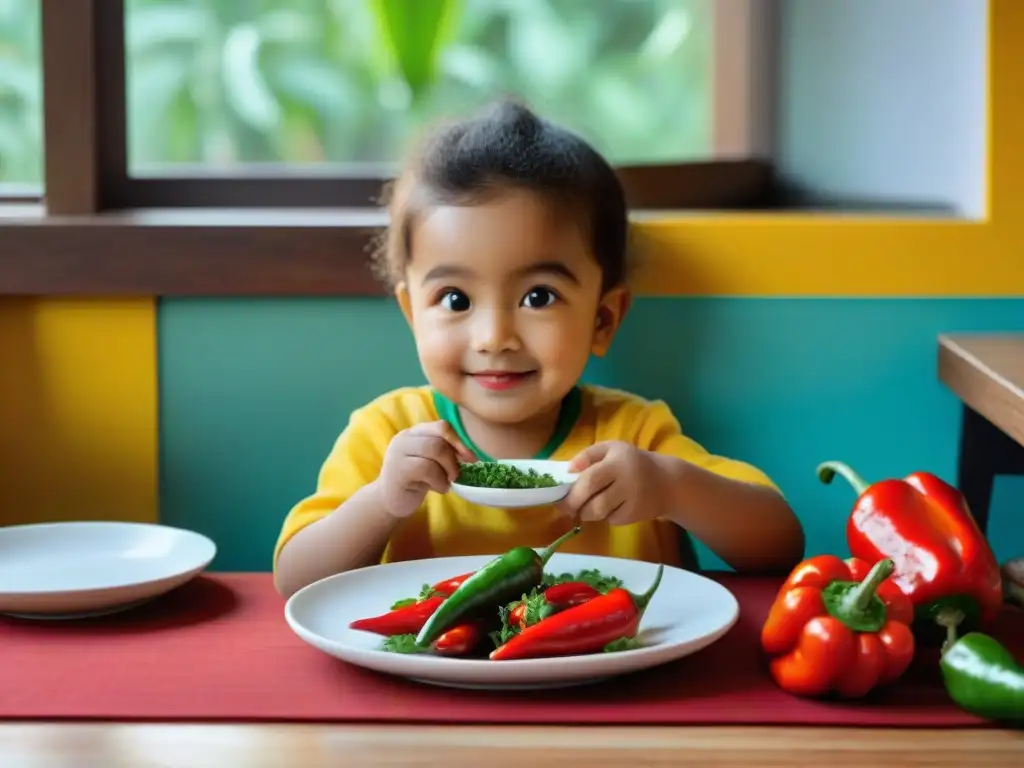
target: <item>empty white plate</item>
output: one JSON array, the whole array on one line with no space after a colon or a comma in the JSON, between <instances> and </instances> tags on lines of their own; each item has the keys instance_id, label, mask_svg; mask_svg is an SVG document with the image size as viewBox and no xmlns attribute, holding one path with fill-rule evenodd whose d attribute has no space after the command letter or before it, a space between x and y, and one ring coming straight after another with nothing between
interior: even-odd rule
<instances>
[{"instance_id":1,"label":"empty white plate","mask_svg":"<svg viewBox=\"0 0 1024 768\"><path fill-rule=\"evenodd\" d=\"M422 586L475 570L494 558L486 556L463 556L377 565L325 578L298 591L285 603L286 622L299 637L312 646L343 661L380 672L444 686L499 689L559 687L583 683L648 668L687 656L715 642L731 628L740 614L736 598L722 585L698 574L666 566L661 583L642 618L638 638L643 648L618 652L507 661L449 658L431 655L393 653L380 650L383 636L348 628L353 620L386 613L394 601L417 595ZM592 568L621 579L625 588L640 594L650 587L658 567L650 562L556 552L549 562L545 572L558 574Z\"/></svg>"},{"instance_id":2,"label":"empty white plate","mask_svg":"<svg viewBox=\"0 0 1024 768\"><path fill-rule=\"evenodd\" d=\"M216 553L215 544L209 538L191 531L155 524L123 522L83 521L19 525L0 528L0 613L32 618L73 618L108 613L128 608L169 591L188 581L207 567Z\"/></svg>"},{"instance_id":3,"label":"empty white plate","mask_svg":"<svg viewBox=\"0 0 1024 768\"><path fill-rule=\"evenodd\" d=\"M545 460L521 460L509 459L496 462L500 464L511 465L524 472L532 469L541 474L550 474L559 485L547 487L526 489L506 489L471 486L455 483L451 485L452 492L470 502L484 506L500 508L525 508L553 504L567 496L578 475L568 471L569 462Z\"/></svg>"}]
</instances>

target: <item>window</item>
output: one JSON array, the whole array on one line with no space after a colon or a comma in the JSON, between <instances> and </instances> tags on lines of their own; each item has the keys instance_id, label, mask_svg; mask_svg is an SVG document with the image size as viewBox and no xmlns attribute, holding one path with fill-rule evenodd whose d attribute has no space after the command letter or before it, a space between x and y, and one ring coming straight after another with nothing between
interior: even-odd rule
<instances>
[{"instance_id":1,"label":"window","mask_svg":"<svg viewBox=\"0 0 1024 768\"><path fill-rule=\"evenodd\" d=\"M0 0L0 198L38 197L42 185L43 165L42 136L42 100L39 2L35 0Z\"/></svg>"},{"instance_id":2,"label":"window","mask_svg":"<svg viewBox=\"0 0 1024 768\"><path fill-rule=\"evenodd\" d=\"M735 41L749 35L744 17L752 0L510 0L341 0L302 3L268 0L255 6L228 0L126 0L125 28L127 95L128 171L109 193L116 206L365 207L371 205L411 137L426 123L468 111L500 93L514 93L538 110L585 135L621 167L633 203L638 207L669 208L750 205L763 193L766 176L739 162L724 186L689 183L678 171L699 172L718 155L716 138L751 120L745 56L737 58ZM717 86L731 97L723 104L712 93ZM749 146L730 145L745 160ZM716 39L729 41L715 57Z\"/></svg>"},{"instance_id":3,"label":"window","mask_svg":"<svg viewBox=\"0 0 1024 768\"><path fill-rule=\"evenodd\" d=\"M128 0L126 23L130 165L132 172L147 175L183 165L200 166L204 173L254 163L389 165L400 158L404 145L424 123L463 112L500 93L515 93L544 114L577 130L602 148L613 163L628 164L706 160L711 154L713 0L541 0L387 3L347 0L314 3L276 0L256 4L225 0Z\"/></svg>"},{"instance_id":4,"label":"window","mask_svg":"<svg viewBox=\"0 0 1024 768\"><path fill-rule=\"evenodd\" d=\"M374 204L410 136L433 119L464 113L500 93L516 93L536 109L589 137L616 164L634 210L769 207L773 181L766 142L772 3L764 0L102 0L0 0L0 131L14 124L18 143L0 132L0 155L16 156L9 179L45 186L44 205L29 216L0 209L0 292L52 293L377 295L382 290L366 268L366 245L385 220ZM14 99L4 96L8 71L22 86Z\"/></svg>"}]
</instances>

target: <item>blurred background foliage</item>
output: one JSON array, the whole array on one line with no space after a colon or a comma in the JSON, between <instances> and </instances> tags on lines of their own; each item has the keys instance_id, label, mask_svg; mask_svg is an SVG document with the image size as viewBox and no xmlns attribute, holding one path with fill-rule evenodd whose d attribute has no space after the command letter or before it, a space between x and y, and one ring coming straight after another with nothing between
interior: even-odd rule
<instances>
[{"instance_id":1,"label":"blurred background foliage","mask_svg":"<svg viewBox=\"0 0 1024 768\"><path fill-rule=\"evenodd\" d=\"M158 174L162 168L200 165L212 170L253 163L391 163L399 159L409 138L428 121L464 113L500 94L516 94L541 113L582 133L618 163L653 163L704 158L710 151L712 0L125 0L130 160L134 172ZM0 0L0 182L40 183L43 168L39 0Z\"/></svg>"}]
</instances>

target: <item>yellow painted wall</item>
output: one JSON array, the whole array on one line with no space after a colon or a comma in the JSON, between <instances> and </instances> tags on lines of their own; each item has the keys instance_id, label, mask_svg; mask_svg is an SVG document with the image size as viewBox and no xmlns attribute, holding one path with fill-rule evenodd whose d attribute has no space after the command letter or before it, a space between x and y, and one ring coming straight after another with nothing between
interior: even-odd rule
<instances>
[{"instance_id":1,"label":"yellow painted wall","mask_svg":"<svg viewBox=\"0 0 1024 768\"><path fill-rule=\"evenodd\" d=\"M650 252L637 276L637 291L644 295L831 296L1024 296L1024 145L1019 138L1024 135L1024 59L1018 51L1024 36L1024 3L1019 0L992 0L989 6L987 216L979 221L891 216L816 214L739 214L671 217L644 225L643 234Z\"/></svg>"},{"instance_id":2,"label":"yellow painted wall","mask_svg":"<svg viewBox=\"0 0 1024 768\"><path fill-rule=\"evenodd\" d=\"M0 524L47 520L106 519L156 520L157 505L157 381L154 301L149 299L113 300L4 299L0 300Z\"/></svg>"},{"instance_id":3,"label":"yellow painted wall","mask_svg":"<svg viewBox=\"0 0 1024 768\"><path fill-rule=\"evenodd\" d=\"M1024 1L993 0L990 13L989 216L979 222L840 215L711 215L676 217L645 224L642 230L654 248L639 274L638 293L649 295L811 295L1024 296L1024 147L1016 139L1024 134L1024 100L1018 96L1024 77L1024 58L1014 51L1017 41L1024 40ZM152 521L157 516L157 393L155 304L151 299L96 300L0 299L0 523L57 519L106 517Z\"/></svg>"}]
</instances>

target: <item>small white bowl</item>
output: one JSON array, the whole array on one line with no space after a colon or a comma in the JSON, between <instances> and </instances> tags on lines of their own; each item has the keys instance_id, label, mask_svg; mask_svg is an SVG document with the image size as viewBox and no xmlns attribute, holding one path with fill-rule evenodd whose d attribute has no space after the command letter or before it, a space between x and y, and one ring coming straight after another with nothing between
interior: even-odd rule
<instances>
[{"instance_id":1,"label":"small white bowl","mask_svg":"<svg viewBox=\"0 0 1024 768\"><path fill-rule=\"evenodd\" d=\"M523 460L509 459L496 462L513 466L523 471L532 469L542 474L550 474L559 483L555 486L531 489L505 489L470 486L454 483L450 486L453 493L472 503L499 508L524 508L552 504L559 501L567 496L578 475L568 471L569 462L545 460Z\"/></svg>"}]
</instances>

